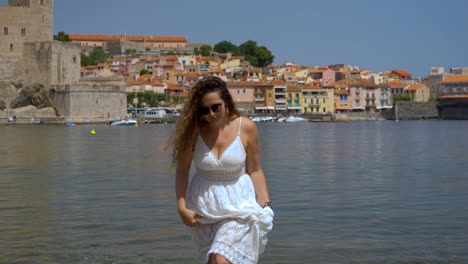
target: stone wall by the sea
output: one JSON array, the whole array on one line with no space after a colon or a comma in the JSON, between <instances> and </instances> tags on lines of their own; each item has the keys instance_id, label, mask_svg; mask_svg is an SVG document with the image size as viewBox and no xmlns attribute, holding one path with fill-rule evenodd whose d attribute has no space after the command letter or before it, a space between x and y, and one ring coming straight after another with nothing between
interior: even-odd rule
<instances>
[{"instance_id":1,"label":"stone wall by the sea","mask_svg":"<svg viewBox=\"0 0 468 264\"><path fill-rule=\"evenodd\" d=\"M437 102L416 102L396 101L392 109L387 111L383 111L382 114L383 118L390 120L396 120L394 119L403 120L410 120L433 119L438 119L439 117L437 106Z\"/></svg>"}]
</instances>

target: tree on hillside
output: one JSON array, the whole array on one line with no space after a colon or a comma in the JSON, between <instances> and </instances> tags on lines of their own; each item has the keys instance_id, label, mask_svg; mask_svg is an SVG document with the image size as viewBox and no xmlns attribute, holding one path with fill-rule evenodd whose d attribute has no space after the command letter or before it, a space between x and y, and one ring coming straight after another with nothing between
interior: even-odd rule
<instances>
[{"instance_id":1,"label":"tree on hillside","mask_svg":"<svg viewBox=\"0 0 468 264\"><path fill-rule=\"evenodd\" d=\"M258 67L263 67L272 64L274 60L274 55L272 55L271 51L266 48L265 46L260 46L262 47L256 47L256 53L257 65L251 64Z\"/></svg>"},{"instance_id":2,"label":"tree on hillside","mask_svg":"<svg viewBox=\"0 0 468 264\"><path fill-rule=\"evenodd\" d=\"M209 45L203 45L198 48L194 48L194 51L195 55L207 56L211 56L212 51L212 47Z\"/></svg>"},{"instance_id":3,"label":"tree on hillside","mask_svg":"<svg viewBox=\"0 0 468 264\"><path fill-rule=\"evenodd\" d=\"M103 48L101 47L95 47L92 52L88 55L82 54L81 57L81 66L96 65L100 63L106 62L111 56L105 52Z\"/></svg>"},{"instance_id":4,"label":"tree on hillside","mask_svg":"<svg viewBox=\"0 0 468 264\"><path fill-rule=\"evenodd\" d=\"M225 53L230 52L234 54L235 55L239 55L239 50L237 46L232 43L228 41L222 41L218 43L217 43L213 48L214 51L220 53Z\"/></svg>"},{"instance_id":5,"label":"tree on hillside","mask_svg":"<svg viewBox=\"0 0 468 264\"><path fill-rule=\"evenodd\" d=\"M251 56L255 56L256 55L256 51L257 45L256 41L250 40L248 40L239 46L239 51L241 55L245 56L248 61Z\"/></svg>"},{"instance_id":6,"label":"tree on hillside","mask_svg":"<svg viewBox=\"0 0 468 264\"><path fill-rule=\"evenodd\" d=\"M273 63L274 57L271 52L267 47L263 46L257 46L257 42L252 40L248 40L243 43L238 47L230 42L226 41L222 41L214 46L214 51L221 53L231 52L235 55L245 56L245 59L252 65L256 67L263 67Z\"/></svg>"},{"instance_id":7,"label":"tree on hillside","mask_svg":"<svg viewBox=\"0 0 468 264\"><path fill-rule=\"evenodd\" d=\"M53 38L54 40L70 42L71 40L69 36L69 35L62 31L60 31L56 36L55 34Z\"/></svg>"}]
</instances>

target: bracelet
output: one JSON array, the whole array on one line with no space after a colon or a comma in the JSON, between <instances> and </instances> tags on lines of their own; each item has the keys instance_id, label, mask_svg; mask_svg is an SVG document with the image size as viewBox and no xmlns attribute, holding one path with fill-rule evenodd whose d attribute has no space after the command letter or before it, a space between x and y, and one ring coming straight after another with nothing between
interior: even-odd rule
<instances>
[{"instance_id":1,"label":"bracelet","mask_svg":"<svg viewBox=\"0 0 468 264\"><path fill-rule=\"evenodd\" d=\"M271 208L272 209L273 209L272 206L272 202L270 201L268 201L264 203L262 207L263 208L267 207L267 206Z\"/></svg>"}]
</instances>

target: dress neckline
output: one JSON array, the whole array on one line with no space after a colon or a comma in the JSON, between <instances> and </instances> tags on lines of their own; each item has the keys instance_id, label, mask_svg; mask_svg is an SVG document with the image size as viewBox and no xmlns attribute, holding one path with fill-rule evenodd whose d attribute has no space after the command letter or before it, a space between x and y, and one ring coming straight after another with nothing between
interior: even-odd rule
<instances>
[{"instance_id":1,"label":"dress neckline","mask_svg":"<svg viewBox=\"0 0 468 264\"><path fill-rule=\"evenodd\" d=\"M222 153L219 157L216 157L212 151L212 149L210 149L204 140L201 136L200 134L199 137L201 140L201 141L206 148L209 152L213 158L214 158L218 161L220 161L222 160L224 156L228 151L234 144L240 136L241 135L237 135L228 146Z\"/></svg>"}]
</instances>

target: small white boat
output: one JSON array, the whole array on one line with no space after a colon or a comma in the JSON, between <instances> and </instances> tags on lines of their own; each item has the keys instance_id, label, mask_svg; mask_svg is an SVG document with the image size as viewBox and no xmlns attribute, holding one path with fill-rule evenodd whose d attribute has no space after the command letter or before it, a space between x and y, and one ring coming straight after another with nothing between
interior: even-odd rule
<instances>
[{"instance_id":1,"label":"small white boat","mask_svg":"<svg viewBox=\"0 0 468 264\"><path fill-rule=\"evenodd\" d=\"M256 117L252 118L252 121L255 122L272 122L276 120L277 119L270 116L266 116L264 117Z\"/></svg>"},{"instance_id":2,"label":"small white boat","mask_svg":"<svg viewBox=\"0 0 468 264\"><path fill-rule=\"evenodd\" d=\"M137 121L132 119L128 119L130 120L124 120L116 121L112 123L111 122L111 126L133 126L137 125Z\"/></svg>"},{"instance_id":3,"label":"small white boat","mask_svg":"<svg viewBox=\"0 0 468 264\"><path fill-rule=\"evenodd\" d=\"M288 117L283 121L288 122L304 122L308 121L307 119L300 117L294 116L290 116Z\"/></svg>"}]
</instances>

